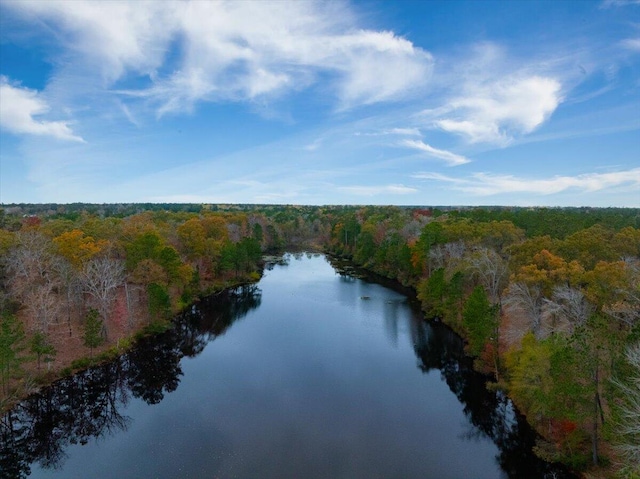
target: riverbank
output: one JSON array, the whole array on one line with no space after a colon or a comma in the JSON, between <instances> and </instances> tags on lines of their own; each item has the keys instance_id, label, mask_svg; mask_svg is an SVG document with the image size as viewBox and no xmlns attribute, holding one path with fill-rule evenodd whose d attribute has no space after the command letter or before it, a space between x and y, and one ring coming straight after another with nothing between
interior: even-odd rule
<instances>
[{"instance_id":1,"label":"riverbank","mask_svg":"<svg viewBox=\"0 0 640 479\"><path fill-rule=\"evenodd\" d=\"M58 322L50 325L48 336L51 345L55 351L53 355L38 359L35 354L29 351L24 351L19 372L8 382L7 391L0 390L0 415L13 408L20 401L59 380L100 364L111 361L131 350L144 338L162 333L171 328L173 320L183 312L191 308L194 302L173 311L170 316L153 318L147 317L138 318L134 321L125 317L123 294L117 297L113 313L109 322L109 333L102 343L92 348L86 346L84 336L84 325L76 321ZM278 256L266 257L258 271L240 277L210 285L196 296L195 304L210 296L245 285L258 283L262 276L265 262L271 261Z\"/></svg>"},{"instance_id":2,"label":"riverbank","mask_svg":"<svg viewBox=\"0 0 640 479\"><path fill-rule=\"evenodd\" d=\"M423 313L427 309L424 303L418 297L418 293L415 286L402 284L398 278L389 277L358 264L353 258L346 255L341 255L334 252L325 252L334 268L341 274L376 282L407 295ZM553 461L552 438L545 435L545 431L538 428L524 415L523 417L541 438L535 449L536 454L542 459L551 462L557 462L564 465L576 475L584 479L613 479L618 477L610 462L605 466L590 469L586 471L578 471L570 464L559 461ZM477 372L486 375L487 380L486 387L495 391L501 391L509 397L509 392L504 383L498 381L494 374L482 362L478 362L477 357L473 367ZM464 329L458 327L454 324L449 324L446 317L440 318L429 318L425 315L425 321L432 321L436 320L444 324L457 334L468 344L468 337L466 337ZM615 452L610 446L605 444L606 452L612 456ZM520 406L514 401L515 406ZM630 478L635 479L635 475Z\"/></svg>"}]
</instances>

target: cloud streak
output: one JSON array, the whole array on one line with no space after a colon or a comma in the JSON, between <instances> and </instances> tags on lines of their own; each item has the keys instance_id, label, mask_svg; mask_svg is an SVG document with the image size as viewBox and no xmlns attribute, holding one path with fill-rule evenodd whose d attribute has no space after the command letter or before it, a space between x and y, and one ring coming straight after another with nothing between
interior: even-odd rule
<instances>
[{"instance_id":1,"label":"cloud streak","mask_svg":"<svg viewBox=\"0 0 640 479\"><path fill-rule=\"evenodd\" d=\"M78 142L85 142L82 138L74 134L66 121L49 121L36 118L48 113L51 108L37 91L12 85L6 77L0 75L0 126L5 129L15 134L23 134L53 137L57 139Z\"/></svg>"},{"instance_id":2,"label":"cloud streak","mask_svg":"<svg viewBox=\"0 0 640 479\"><path fill-rule=\"evenodd\" d=\"M621 44L624 48L635 52L640 52L640 38L629 38L622 41Z\"/></svg>"},{"instance_id":3,"label":"cloud streak","mask_svg":"<svg viewBox=\"0 0 640 479\"><path fill-rule=\"evenodd\" d=\"M435 148L428 144L420 140L415 140L405 139L399 143L402 146L420 151L432 157L442 160L450 166L456 166L468 163L471 161L465 157L448 151Z\"/></svg>"},{"instance_id":4,"label":"cloud streak","mask_svg":"<svg viewBox=\"0 0 640 479\"><path fill-rule=\"evenodd\" d=\"M412 175L413 178L450 184L452 188L477 196L488 196L506 193L527 193L539 195L551 195L570 190L577 190L581 192L591 193L607 189L626 186L633 188L640 188L640 168L635 168L630 170L604 173L590 173L573 176L555 176L551 178L543 179L526 178L508 175L477 173L465 178L458 178L431 172L423 172Z\"/></svg>"},{"instance_id":5,"label":"cloud streak","mask_svg":"<svg viewBox=\"0 0 640 479\"><path fill-rule=\"evenodd\" d=\"M390 184L392 185L372 186L346 186L337 188L339 191L358 196L374 196L383 194L404 195L417 193L419 190L399 184Z\"/></svg>"}]
</instances>

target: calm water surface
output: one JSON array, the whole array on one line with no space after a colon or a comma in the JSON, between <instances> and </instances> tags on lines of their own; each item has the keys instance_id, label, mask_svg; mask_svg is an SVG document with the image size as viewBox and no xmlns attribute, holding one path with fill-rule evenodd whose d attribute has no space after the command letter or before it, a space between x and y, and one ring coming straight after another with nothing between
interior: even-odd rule
<instances>
[{"instance_id":1,"label":"calm water surface","mask_svg":"<svg viewBox=\"0 0 640 479\"><path fill-rule=\"evenodd\" d=\"M463 356L461 340L445 327L426 323L407 297L388 288L337 272L322 255L286 255L286 264L272 266L257 286L247 287L206 300L178 319L175 329L144 344L115 362L62 381L37 396L29 398L3 419L1 466L6 477L61 478L403 478L472 479L570 477L531 456L532 435L519 421L508 398L485 391L486 378L471 371L471 362Z\"/></svg>"}]
</instances>

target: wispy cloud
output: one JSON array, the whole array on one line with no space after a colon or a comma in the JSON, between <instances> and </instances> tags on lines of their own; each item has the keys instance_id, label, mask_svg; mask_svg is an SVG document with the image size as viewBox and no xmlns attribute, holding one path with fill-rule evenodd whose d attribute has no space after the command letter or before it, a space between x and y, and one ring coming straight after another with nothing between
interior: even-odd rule
<instances>
[{"instance_id":1,"label":"wispy cloud","mask_svg":"<svg viewBox=\"0 0 640 479\"><path fill-rule=\"evenodd\" d=\"M640 0L604 0L601 5L601 8L622 7L636 5L640 5Z\"/></svg>"},{"instance_id":2,"label":"wispy cloud","mask_svg":"<svg viewBox=\"0 0 640 479\"><path fill-rule=\"evenodd\" d=\"M248 101L304 89L314 85L320 75L328 82L340 109L403 98L424 86L434 62L429 53L390 31L376 31L359 28L357 19L346 4L318 2L243 2L229 1L99 2L80 0L73 2L51 0L46 2L38 1L8 2L4 6L31 19L48 21L61 39L68 61L75 62L76 71L99 71L107 87L134 75L148 80L146 86L133 89L123 86L118 91L152 101L159 114L190 111L200 101Z\"/></svg>"},{"instance_id":3,"label":"wispy cloud","mask_svg":"<svg viewBox=\"0 0 640 479\"><path fill-rule=\"evenodd\" d=\"M58 139L79 142L85 142L82 138L74 134L66 121L51 121L35 118L46 114L50 111L50 107L37 91L12 85L5 76L0 76L0 126L13 133L54 137Z\"/></svg>"},{"instance_id":4,"label":"wispy cloud","mask_svg":"<svg viewBox=\"0 0 640 479\"><path fill-rule=\"evenodd\" d=\"M374 196L382 194L404 195L417 193L419 190L399 184L391 184L393 185L371 186L346 186L336 188L340 191L359 196Z\"/></svg>"},{"instance_id":5,"label":"wispy cloud","mask_svg":"<svg viewBox=\"0 0 640 479\"><path fill-rule=\"evenodd\" d=\"M418 128L402 127L398 127L394 128L382 129L379 130L363 132L364 131L357 131L352 134L355 136L373 137L394 135L397 136L422 136L421 132Z\"/></svg>"},{"instance_id":6,"label":"wispy cloud","mask_svg":"<svg viewBox=\"0 0 640 479\"><path fill-rule=\"evenodd\" d=\"M631 50L633 51L640 52L640 38L630 38L622 41L621 44L625 49Z\"/></svg>"},{"instance_id":7,"label":"wispy cloud","mask_svg":"<svg viewBox=\"0 0 640 479\"><path fill-rule=\"evenodd\" d=\"M385 131L386 133L391 134L406 136L421 136L421 133L419 129L415 128L393 128Z\"/></svg>"},{"instance_id":8,"label":"wispy cloud","mask_svg":"<svg viewBox=\"0 0 640 479\"><path fill-rule=\"evenodd\" d=\"M313 142L309 143L302 147L304 151L310 151L308 152L314 151L321 147L323 140L322 136L319 138L315 139Z\"/></svg>"},{"instance_id":9,"label":"wispy cloud","mask_svg":"<svg viewBox=\"0 0 640 479\"><path fill-rule=\"evenodd\" d=\"M468 163L471 161L465 157L445 150L437 149L426 143L420 140L406 139L400 142L400 145L406 147L418 150L432 157L445 161L450 166L456 166Z\"/></svg>"},{"instance_id":10,"label":"wispy cloud","mask_svg":"<svg viewBox=\"0 0 640 479\"><path fill-rule=\"evenodd\" d=\"M528 193L540 195L548 195L555 194L569 190L574 190L591 193L605 189L626 186L640 189L640 168L635 168L630 170L604 173L591 173L574 176L555 176L551 178L542 179L518 177L511 175L504 175L477 173L465 178L458 178L431 172L423 172L412 175L413 178L447 183L453 188L473 195L486 196L508 193Z\"/></svg>"}]
</instances>

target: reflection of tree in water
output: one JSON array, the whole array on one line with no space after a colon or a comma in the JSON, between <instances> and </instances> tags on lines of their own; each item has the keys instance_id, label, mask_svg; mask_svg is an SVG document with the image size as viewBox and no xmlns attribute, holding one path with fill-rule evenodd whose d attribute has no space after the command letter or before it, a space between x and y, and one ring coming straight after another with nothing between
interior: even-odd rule
<instances>
[{"instance_id":1,"label":"reflection of tree in water","mask_svg":"<svg viewBox=\"0 0 640 479\"><path fill-rule=\"evenodd\" d=\"M487 390L485 384L489 378L473 370L473 361L464 355L464 344L460 337L442 324L419 321L411 321L411 334L415 352L420 361L419 368L426 373L435 369L440 370L442 377L464 407L464 413L476 428L468 433L468 437L488 436L499 449L498 462L509 478L528 479L537 479L546 477L567 478L576 477L560 466L548 464L535 456L532 451L536 438L535 434L522 417L518 415L509 399L502 393Z\"/></svg>"},{"instance_id":2,"label":"reflection of tree in water","mask_svg":"<svg viewBox=\"0 0 640 479\"><path fill-rule=\"evenodd\" d=\"M70 444L85 444L91 439L126 429L130 419L119 412L128 402L131 395L150 404L159 403L165 395L178 387L182 373L179 361L185 356L194 356L202 352L207 343L223 333L236 321L260 304L261 292L254 284L223 292L202 301L177 318L172 329L160 335L140 341L136 348L112 362L91 368L74 376L62 379L43 391L28 398L3 415L0 424L0 478L21 478L30 475L30 464L36 462L45 468L59 468L65 459L65 448Z\"/></svg>"}]
</instances>

